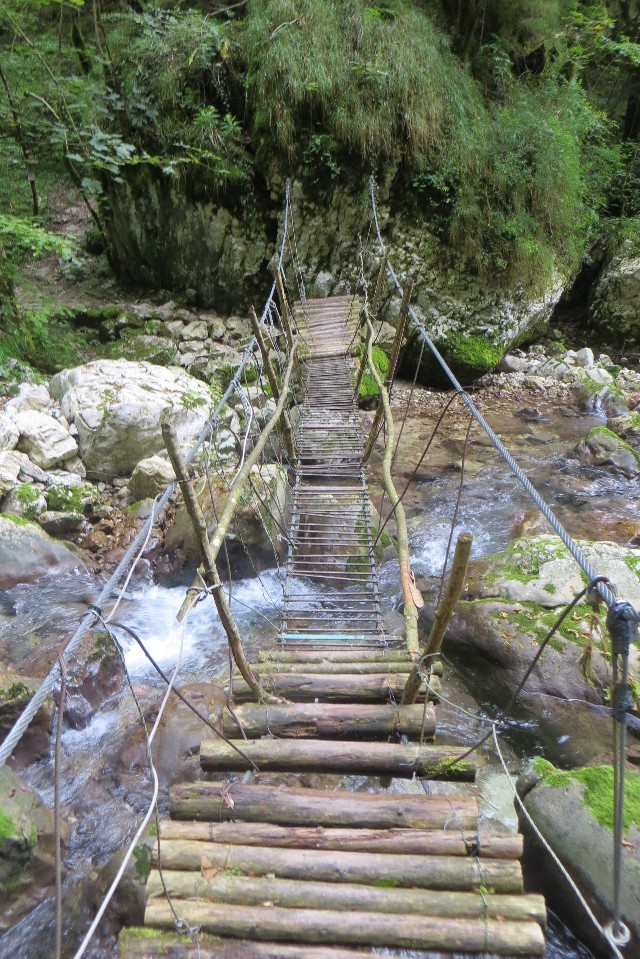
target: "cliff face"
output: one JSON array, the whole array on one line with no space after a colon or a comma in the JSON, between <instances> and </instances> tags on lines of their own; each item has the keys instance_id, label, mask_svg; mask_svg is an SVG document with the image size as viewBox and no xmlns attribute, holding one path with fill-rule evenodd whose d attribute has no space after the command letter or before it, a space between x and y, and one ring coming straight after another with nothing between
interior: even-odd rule
<instances>
[{"instance_id":1,"label":"cliff face","mask_svg":"<svg viewBox=\"0 0 640 959\"><path fill-rule=\"evenodd\" d=\"M263 204L248 211L218 204L153 171L137 168L135 174L111 193L112 235L117 266L125 280L181 291L201 305L225 312L242 312L264 300L279 238L285 182L277 179ZM413 304L434 340L464 378L474 378L494 366L508 348L542 333L564 284L559 274L542 294L528 295L521 289L507 290L481 283L449 246L430 229L429 217L401 205L388 190L379 192L378 213L384 240L401 283L414 278ZM373 227L366 182L361 189L336 185L320 189L293 180L292 205L297 253L308 296L324 296L361 288L360 249L368 283L375 283L380 261L380 251ZM391 283L386 281L382 316L393 325L400 303ZM294 277L289 277L292 293L296 295Z\"/></svg>"}]
</instances>

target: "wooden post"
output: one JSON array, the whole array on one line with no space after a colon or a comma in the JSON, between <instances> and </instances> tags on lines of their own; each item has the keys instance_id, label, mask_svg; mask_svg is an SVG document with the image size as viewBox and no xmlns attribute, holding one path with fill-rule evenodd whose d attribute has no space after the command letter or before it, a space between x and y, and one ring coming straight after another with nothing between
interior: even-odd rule
<instances>
[{"instance_id":1,"label":"wooden post","mask_svg":"<svg viewBox=\"0 0 640 959\"><path fill-rule=\"evenodd\" d=\"M374 290L374 294L370 308L370 312L373 317L376 317L380 307L382 299L382 294L386 270L388 259L386 254L381 261Z\"/></svg>"},{"instance_id":2,"label":"wooden post","mask_svg":"<svg viewBox=\"0 0 640 959\"><path fill-rule=\"evenodd\" d=\"M232 520L243 490L250 477L251 471L258 461L264 450L270 434L277 424L283 412L293 369L293 362L296 351L296 344L294 344L284 376L281 393L274 413L263 429L252 451L246 458L242 467L238 472L230 488L224 508L209 543L213 560L216 560L230 524ZM189 603L188 596L177 615L177 619L180 623L185 616ZM197 576L191 588L197 588L199 581ZM217 595L221 590L216 590Z\"/></svg>"},{"instance_id":3,"label":"wooden post","mask_svg":"<svg viewBox=\"0 0 640 959\"><path fill-rule=\"evenodd\" d=\"M396 329L385 386L389 390L395 378L399 361L407 323L409 303L413 285L413 280L409 280L405 287ZM373 449L384 418L384 410L381 402L376 412L363 455L363 462L367 462Z\"/></svg>"},{"instance_id":4,"label":"wooden post","mask_svg":"<svg viewBox=\"0 0 640 959\"><path fill-rule=\"evenodd\" d=\"M271 363L267 346L265 342L255 310L252 305L250 312L250 317L254 334L258 343L261 353L266 374L275 400L279 400L280 394L276 376ZM284 411L282 416L283 426L283 436L287 454L290 464L293 465L296 460L296 455L292 429L289 417L288 412Z\"/></svg>"},{"instance_id":5,"label":"wooden post","mask_svg":"<svg viewBox=\"0 0 640 959\"><path fill-rule=\"evenodd\" d=\"M282 323L290 353L293 349L295 340L293 330L293 318L288 303L280 269L275 271L276 289L280 307ZM296 354L294 362L294 366L297 382L302 387L304 380L300 363L299 358Z\"/></svg>"},{"instance_id":6,"label":"wooden post","mask_svg":"<svg viewBox=\"0 0 640 959\"><path fill-rule=\"evenodd\" d=\"M418 607L423 605L422 598L414 582L409 560L408 532L405 512L391 476L391 469L395 440L395 431L388 392L374 365L372 352L373 328L365 304L364 313L368 330L367 351L369 366L380 391L381 401L387 432L387 437L382 467L385 488L395 514L396 521L400 575L404 601L404 615L407 647L410 653L418 652Z\"/></svg>"},{"instance_id":7,"label":"wooden post","mask_svg":"<svg viewBox=\"0 0 640 959\"><path fill-rule=\"evenodd\" d=\"M473 538L471 534L465 532L460 534L457 540L450 576L445 593L436 611L433 624L428 638L424 647L424 656L432 656L438 653L441 647L446 629L450 621L464 584ZM410 673L401 701L403 705L414 704L422 682L418 663Z\"/></svg>"},{"instance_id":8,"label":"wooden post","mask_svg":"<svg viewBox=\"0 0 640 959\"><path fill-rule=\"evenodd\" d=\"M202 561L202 574L205 584L212 588L212 595L222 623L226 633L233 656L243 678L259 701L282 702L279 698L270 696L262 687L257 676L253 673L244 652L240 632L223 590L215 559L208 540L206 524L177 443L176 433L171 424L166 422L162 426L162 435L177 479L180 485L189 516L192 522Z\"/></svg>"}]
</instances>

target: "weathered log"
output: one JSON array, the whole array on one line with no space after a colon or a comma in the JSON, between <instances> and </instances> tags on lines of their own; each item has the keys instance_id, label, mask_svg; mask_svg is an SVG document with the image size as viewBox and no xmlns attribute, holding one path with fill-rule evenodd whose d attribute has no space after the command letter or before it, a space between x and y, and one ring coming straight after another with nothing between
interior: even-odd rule
<instances>
[{"instance_id":1,"label":"weathered log","mask_svg":"<svg viewBox=\"0 0 640 959\"><path fill-rule=\"evenodd\" d=\"M276 673L312 673L361 675L399 673L409 673L414 665L412 660L405 659L397 661L369 661L360 663L352 661L346 662L332 662L328 661L316 662L289 662L288 663L265 661L253 666L262 675Z\"/></svg>"},{"instance_id":2,"label":"weathered log","mask_svg":"<svg viewBox=\"0 0 640 959\"><path fill-rule=\"evenodd\" d=\"M451 951L490 953L509 956L543 956L545 947L544 935L536 922L517 922L477 919L449 919L415 916L408 923L406 915L397 916L383 913L340 912L272 907L228 907L211 903L188 901L181 903L180 917L190 925L215 934L245 938L250 937L268 940L279 939L302 942L371 946L375 945L414 949L444 949ZM175 920L168 903L155 898L146 905L145 925L172 929Z\"/></svg>"},{"instance_id":3,"label":"weathered log","mask_svg":"<svg viewBox=\"0 0 640 959\"><path fill-rule=\"evenodd\" d=\"M452 918L498 918L517 921L534 921L544 926L546 922L546 909L544 897L540 895L481 894L477 893L401 888L330 882L301 882L293 880L228 875L222 871L213 875L213 869L207 869L202 873L164 869L161 878L159 872L152 870L147 883L148 899L165 896L164 886L172 899L197 898L220 903L235 903L243 905L262 905L266 900L277 906L292 908L308 908L373 912L404 913Z\"/></svg>"},{"instance_id":4,"label":"weathered log","mask_svg":"<svg viewBox=\"0 0 640 959\"><path fill-rule=\"evenodd\" d=\"M218 844L191 840L161 840L161 859L164 870L198 870L203 869L230 870L254 876L272 874L277 878L331 882L351 882L371 884L382 878L391 885L429 889L465 891L479 890L483 886L501 893L518 893L522 891L522 876L519 861L455 857L404 855L328 850L289 849ZM152 865L157 865L157 845L152 851Z\"/></svg>"},{"instance_id":5,"label":"weathered log","mask_svg":"<svg viewBox=\"0 0 640 959\"><path fill-rule=\"evenodd\" d=\"M200 934L196 941L189 937L146 927L141 929L134 928L121 930L118 942L120 959L361 959L370 953L329 947L303 946L251 941L231 940L223 941L216 937Z\"/></svg>"},{"instance_id":6,"label":"weathered log","mask_svg":"<svg viewBox=\"0 0 640 959\"><path fill-rule=\"evenodd\" d=\"M329 702L387 702L391 699L400 699L408 677L408 673L394 674L377 674L366 676L351 675L347 673L327 676L320 674L307 673L303 674L276 673L261 676L261 683L264 689L271 694L295 701L312 702L317 699ZM238 702L255 699L252 691L241 677L233 677L233 699ZM433 677L431 684L433 691L432 699L440 691L437 687L438 677Z\"/></svg>"},{"instance_id":7,"label":"weathered log","mask_svg":"<svg viewBox=\"0 0 640 959\"><path fill-rule=\"evenodd\" d=\"M268 823L238 822L209 822L162 820L160 831L161 840L182 839L244 845L268 846L286 848L301 848L380 852L400 854L468 856L482 855L497 859L519 859L522 854L523 843L521 835L478 836L477 832L458 829L450 830L401 829L395 828L382 829L307 827L289 827Z\"/></svg>"},{"instance_id":8,"label":"weathered log","mask_svg":"<svg viewBox=\"0 0 640 959\"><path fill-rule=\"evenodd\" d=\"M233 716L227 713L223 716L225 734L237 738L242 735L239 722L248 738L253 738L271 733L278 736L290 737L349 738L401 735L418 737L422 734L424 721L424 740L428 741L433 739L435 732L435 712L431 703L427 707L425 716L424 706L399 707L383 704L323 704L320 711L317 704L298 703L282 706L263 706L251 704L235 707Z\"/></svg>"},{"instance_id":9,"label":"weathered log","mask_svg":"<svg viewBox=\"0 0 640 959\"><path fill-rule=\"evenodd\" d=\"M417 658L417 654L411 655L405 647L390 649L360 649L354 647L347 649L277 649L259 652L260 664L255 664L255 668L259 670L267 663L366 663L370 662L381 663L391 663L402 662L413 665ZM442 675L443 666L441 660L435 660L431 668L434 675Z\"/></svg>"},{"instance_id":10,"label":"weathered log","mask_svg":"<svg viewBox=\"0 0 640 959\"><path fill-rule=\"evenodd\" d=\"M355 826L366 828L396 827L434 829L477 829L478 805L475 797L410 794L330 792L312 789L283 789L267 786L198 782L176 785L170 789L170 815L177 819L217 821L230 819L274 823L284 825Z\"/></svg>"},{"instance_id":11,"label":"weathered log","mask_svg":"<svg viewBox=\"0 0 640 959\"><path fill-rule=\"evenodd\" d=\"M475 777L475 761L469 755L468 747L427 745L407 745L383 742L283 739L264 738L255 740L203 740L200 749L200 761L202 769L209 771L245 770L252 767L249 760L262 771L322 772L367 775L390 775L402 778L411 778L415 775L454 781L473 781Z\"/></svg>"}]
</instances>

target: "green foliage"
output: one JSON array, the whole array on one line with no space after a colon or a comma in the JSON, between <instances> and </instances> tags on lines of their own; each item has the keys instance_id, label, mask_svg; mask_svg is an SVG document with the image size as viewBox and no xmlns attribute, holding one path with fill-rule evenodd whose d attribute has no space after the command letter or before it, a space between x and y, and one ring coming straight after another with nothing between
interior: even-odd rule
<instances>
[{"instance_id":1,"label":"green foliage","mask_svg":"<svg viewBox=\"0 0 640 959\"><path fill-rule=\"evenodd\" d=\"M17 321L6 324L6 331L0 338L0 364L8 358L15 358L45 372L54 372L83 362L84 352L90 345L89 334L81 331L71 331L68 322L73 312L65 309L54 303L43 301L38 308L23 311Z\"/></svg>"},{"instance_id":2,"label":"green foliage","mask_svg":"<svg viewBox=\"0 0 640 959\"><path fill-rule=\"evenodd\" d=\"M36 520L39 512L36 505L40 498L40 492L30 484L26 483L19 485L15 490L15 494L22 507L24 516L31 520Z\"/></svg>"},{"instance_id":3,"label":"green foliage","mask_svg":"<svg viewBox=\"0 0 640 959\"><path fill-rule=\"evenodd\" d=\"M84 484L71 487L53 484L45 493L48 508L52 510L82 514L87 504L95 502L99 499L98 493L92 488Z\"/></svg>"},{"instance_id":4,"label":"green foliage","mask_svg":"<svg viewBox=\"0 0 640 959\"><path fill-rule=\"evenodd\" d=\"M266 150L273 142L295 160L303 150L323 151L332 141L371 164L384 160L398 161L403 153L410 164L444 148L446 136L479 104L474 87L434 29L428 17L408 3L399 2L383 7L368 7L357 0L328 0L324 4L311 0L254 0L236 37L237 48L247 70L247 97L254 114L254 134ZM330 138L326 142L311 139L321 133Z\"/></svg>"},{"instance_id":5,"label":"green foliage","mask_svg":"<svg viewBox=\"0 0 640 959\"><path fill-rule=\"evenodd\" d=\"M50 253L55 253L64 261L79 263L77 246L72 239L63 234L55 234L41 226L34 218L21 217L0 213L0 241L10 261L17 262L27 257L40 257Z\"/></svg>"}]
</instances>

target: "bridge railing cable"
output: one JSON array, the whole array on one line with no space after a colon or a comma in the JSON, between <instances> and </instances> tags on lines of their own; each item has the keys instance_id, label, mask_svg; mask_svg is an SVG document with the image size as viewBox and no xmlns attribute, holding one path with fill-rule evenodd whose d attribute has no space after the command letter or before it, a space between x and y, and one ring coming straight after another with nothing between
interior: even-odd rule
<instances>
[{"instance_id":1,"label":"bridge railing cable","mask_svg":"<svg viewBox=\"0 0 640 959\"><path fill-rule=\"evenodd\" d=\"M429 336L413 307L409 305L409 315L418 335L429 349L473 417L483 429L501 456L530 497L555 531L590 581L597 579L597 573L581 549L568 533L541 495L536 489L497 435L484 418L458 380ZM381 252L386 261L387 271L392 280L399 295L403 295L404 291L387 255L379 224L375 199L375 181L371 177L370 186L373 218ZM599 583L597 589L608 607L613 605L616 600L614 593L605 583Z\"/></svg>"},{"instance_id":2,"label":"bridge railing cable","mask_svg":"<svg viewBox=\"0 0 640 959\"><path fill-rule=\"evenodd\" d=\"M116 608L120 601L136 565L144 551L154 525L178 486L173 480L156 501L151 513L102 589L96 601L83 618L62 652L63 660L67 660L78 648L83 638L96 624L105 604L113 594L124 575L128 573L124 586L120 589L116 602ZM31 723L49 695L53 692L60 680L60 667L58 659L36 691L10 730L0 746L0 768L7 762ZM244 351L239 365L214 410L204 425L192 448L186 457L186 465L190 465L205 442L213 435L221 414L232 394L239 389L243 372L252 359L257 346L257 339L253 336ZM276 269L281 270L287 246L291 216L291 183L286 181L282 234ZM272 311L276 289L276 282L274 279L260 318L260 325L272 323Z\"/></svg>"},{"instance_id":3,"label":"bridge railing cable","mask_svg":"<svg viewBox=\"0 0 640 959\"><path fill-rule=\"evenodd\" d=\"M633 704L629 684L628 665L630 645L637 640L640 616L630 603L617 599L612 585L605 576L599 576L583 552L558 519L551 508L536 489L503 443L486 421L457 379L428 334L422 321L413 307L409 306L409 315L415 331L424 345L426 345L476 422L481 426L516 478L564 544L589 581L588 593L598 593L608 608L607 625L612 641L614 742L614 817L613 920L606 928L598 926L607 939L616 957L621 957L617 946L627 944L629 932L621 919L622 852L624 813L624 780L626 757L626 733L627 715ZM369 182L373 222L384 264L398 294L404 297L404 291L390 261L382 235L376 205L374 177ZM542 651L542 646L517 691L516 698ZM494 725L493 733L498 751L497 738Z\"/></svg>"}]
</instances>

